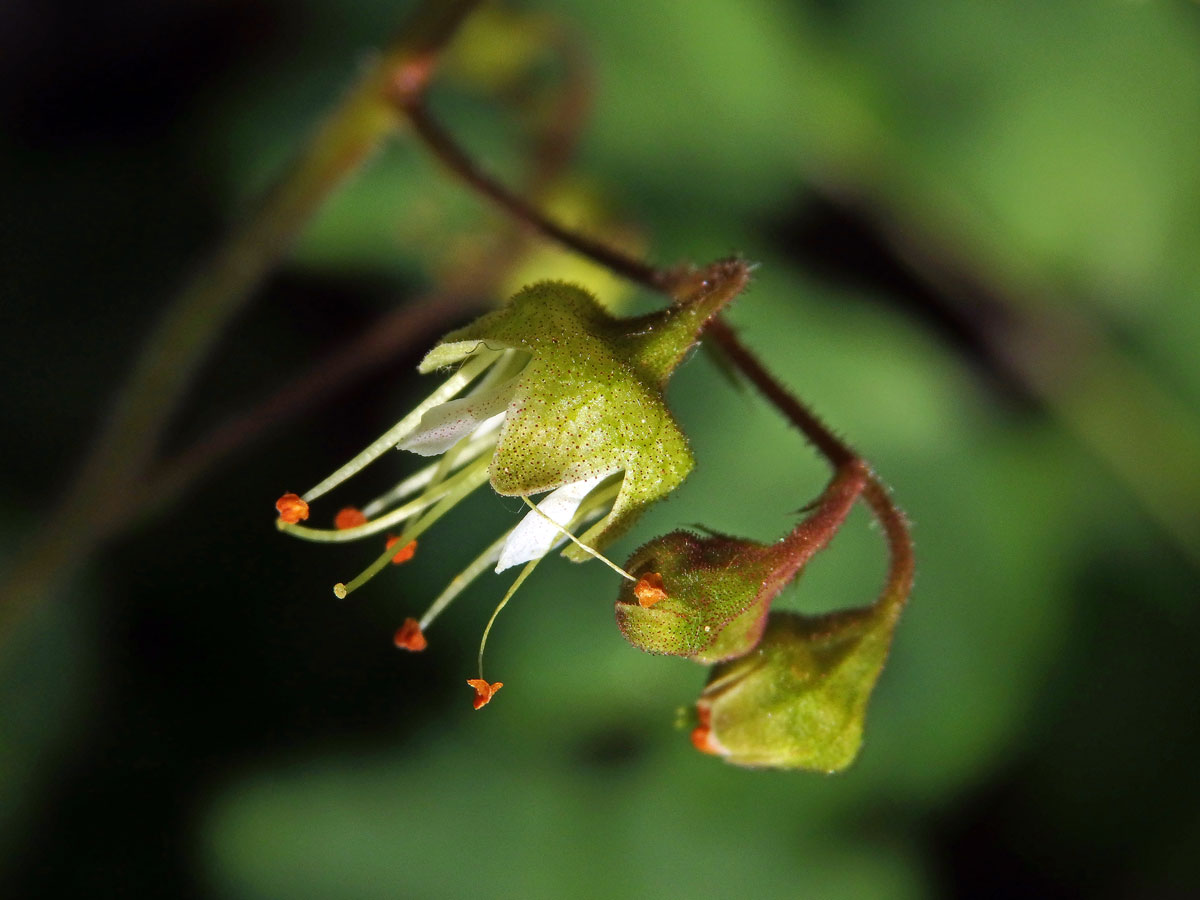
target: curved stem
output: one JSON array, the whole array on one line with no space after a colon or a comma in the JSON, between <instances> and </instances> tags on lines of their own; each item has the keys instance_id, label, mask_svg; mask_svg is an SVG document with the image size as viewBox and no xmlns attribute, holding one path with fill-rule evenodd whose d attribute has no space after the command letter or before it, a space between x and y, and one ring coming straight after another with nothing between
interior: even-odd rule
<instances>
[{"instance_id":1,"label":"curved stem","mask_svg":"<svg viewBox=\"0 0 1200 900\"><path fill-rule=\"evenodd\" d=\"M622 277L658 291L663 290L669 281L666 273L610 246L574 231L548 218L529 202L485 173L438 123L432 118L421 97L399 96L395 102L405 114L416 135L420 137L430 151L460 179L482 196L533 230L581 254Z\"/></svg>"},{"instance_id":2,"label":"curved stem","mask_svg":"<svg viewBox=\"0 0 1200 900\"><path fill-rule=\"evenodd\" d=\"M865 461L771 375L723 321L717 320L709 326L708 333L735 364L760 391L828 460L839 471L856 465L866 466ZM902 512L895 506L885 485L867 468L862 494L883 529L888 545L890 561L886 585L877 602L877 607L897 615L905 603L912 588L915 559L907 522Z\"/></svg>"},{"instance_id":3,"label":"curved stem","mask_svg":"<svg viewBox=\"0 0 1200 900\"><path fill-rule=\"evenodd\" d=\"M789 421L798 428L836 470L850 462L860 459L859 455L835 434L811 411L779 384L740 340L724 320L718 319L709 325L706 333L718 344L732 362Z\"/></svg>"}]
</instances>

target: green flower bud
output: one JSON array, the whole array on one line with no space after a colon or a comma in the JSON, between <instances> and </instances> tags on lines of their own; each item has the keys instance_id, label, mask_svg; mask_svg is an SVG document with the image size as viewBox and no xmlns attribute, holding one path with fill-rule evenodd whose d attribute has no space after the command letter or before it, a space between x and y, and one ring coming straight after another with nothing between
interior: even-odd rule
<instances>
[{"instance_id":1,"label":"green flower bud","mask_svg":"<svg viewBox=\"0 0 1200 900\"><path fill-rule=\"evenodd\" d=\"M862 464L850 464L829 484L814 513L783 539L770 545L716 534L704 538L681 530L653 540L636 551L626 566L633 575L644 577L635 585L624 584L616 604L616 618L623 635L639 649L653 653L683 656L708 665L750 653L761 637L770 605L810 558L830 540L862 490L867 474ZM648 595L644 581L652 575L661 590Z\"/></svg>"},{"instance_id":2,"label":"green flower bud","mask_svg":"<svg viewBox=\"0 0 1200 900\"><path fill-rule=\"evenodd\" d=\"M757 644L764 628L769 605L791 576L788 555L782 544L768 545L717 535L706 537L679 531L654 539L635 552L626 566L633 575L659 574L665 597L647 605L634 584L624 583L615 608L618 626L628 641L646 652L687 657L702 663L711 663L745 654Z\"/></svg>"},{"instance_id":3,"label":"green flower bud","mask_svg":"<svg viewBox=\"0 0 1200 900\"><path fill-rule=\"evenodd\" d=\"M700 724L691 734L695 746L737 765L836 772L850 766L860 750L867 703L887 656L900 606L892 605L807 617L792 613L771 613L759 646L749 654L714 667L709 680L696 706Z\"/></svg>"}]
</instances>

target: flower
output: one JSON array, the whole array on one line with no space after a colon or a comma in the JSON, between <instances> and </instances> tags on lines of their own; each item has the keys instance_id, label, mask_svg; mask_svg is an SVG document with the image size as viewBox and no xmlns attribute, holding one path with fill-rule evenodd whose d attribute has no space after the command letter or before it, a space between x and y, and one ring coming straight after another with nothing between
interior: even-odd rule
<instances>
[{"instance_id":1,"label":"flower","mask_svg":"<svg viewBox=\"0 0 1200 900\"><path fill-rule=\"evenodd\" d=\"M614 318L583 288L560 282L539 282L518 292L507 305L446 336L423 358L419 371L450 370L445 382L404 418L354 458L301 497L280 507L279 529L298 537L327 543L355 540L403 526L382 555L353 580L334 586L339 598L347 595L394 561L408 560L417 538L465 497L487 482L498 495L520 497L531 509L453 580L416 624L420 635L446 606L489 566L498 572L527 563L521 579L552 550L570 540L565 556L583 562L625 531L644 509L682 483L694 464L690 449L662 396L668 377L696 342L705 323L746 284L749 269L743 262L729 261L721 279L696 277L687 296L664 311L628 319ZM331 530L302 527L291 511L297 502L306 506L394 448L436 459L363 508L343 508ZM580 538L572 529L595 522ZM536 505L529 497L546 494Z\"/></svg>"}]
</instances>

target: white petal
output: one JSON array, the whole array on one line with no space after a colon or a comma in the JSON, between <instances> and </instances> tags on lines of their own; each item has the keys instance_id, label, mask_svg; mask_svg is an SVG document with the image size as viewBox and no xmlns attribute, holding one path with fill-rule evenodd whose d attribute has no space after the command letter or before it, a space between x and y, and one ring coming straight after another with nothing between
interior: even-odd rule
<instances>
[{"instance_id":1,"label":"white petal","mask_svg":"<svg viewBox=\"0 0 1200 900\"><path fill-rule=\"evenodd\" d=\"M425 413L417 429L397 445L399 449L411 451L424 456L432 456L444 453L462 438L478 430L492 429L503 419L507 406L516 387L516 379L512 379L486 391L440 404Z\"/></svg>"},{"instance_id":2,"label":"white petal","mask_svg":"<svg viewBox=\"0 0 1200 900\"><path fill-rule=\"evenodd\" d=\"M565 540L561 530L551 523L558 523L564 527L568 526L585 497L600 483L613 473L604 473L593 478L567 484L553 491L536 506L544 515L530 509L514 529L502 549L495 571L499 573L510 567L545 556L556 544Z\"/></svg>"}]
</instances>

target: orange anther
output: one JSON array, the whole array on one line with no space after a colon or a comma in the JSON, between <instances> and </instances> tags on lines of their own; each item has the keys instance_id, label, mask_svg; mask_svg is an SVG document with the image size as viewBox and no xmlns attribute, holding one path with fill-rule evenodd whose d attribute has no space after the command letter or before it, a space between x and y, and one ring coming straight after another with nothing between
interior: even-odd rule
<instances>
[{"instance_id":1,"label":"orange anther","mask_svg":"<svg viewBox=\"0 0 1200 900\"><path fill-rule=\"evenodd\" d=\"M402 564L412 559L415 554L417 547L417 540L412 540L395 554L391 561L394 564ZM400 539L395 536L389 536L385 544L385 549L391 549Z\"/></svg>"},{"instance_id":2,"label":"orange anther","mask_svg":"<svg viewBox=\"0 0 1200 900\"><path fill-rule=\"evenodd\" d=\"M691 732L690 737L694 747L702 752L719 756L724 755L722 746L712 737L711 722L711 709L706 705L697 704L697 711L699 723Z\"/></svg>"},{"instance_id":3,"label":"orange anther","mask_svg":"<svg viewBox=\"0 0 1200 900\"><path fill-rule=\"evenodd\" d=\"M702 726L698 726L691 731L691 740L695 748L700 751L712 755L723 755L714 742L712 737L710 728Z\"/></svg>"},{"instance_id":4,"label":"orange anther","mask_svg":"<svg viewBox=\"0 0 1200 900\"><path fill-rule=\"evenodd\" d=\"M632 590L643 608L648 608L661 601L667 599L668 595L664 588L661 574L652 572L642 576Z\"/></svg>"},{"instance_id":5,"label":"orange anther","mask_svg":"<svg viewBox=\"0 0 1200 900\"><path fill-rule=\"evenodd\" d=\"M334 521L335 528L342 530L357 527L366 524L368 520L361 510L355 507L349 506L340 510L336 515Z\"/></svg>"},{"instance_id":6,"label":"orange anther","mask_svg":"<svg viewBox=\"0 0 1200 900\"><path fill-rule=\"evenodd\" d=\"M504 684L500 682L490 683L483 679L468 679L467 684L476 690L476 695L473 701L474 710L478 710L488 703L492 697Z\"/></svg>"},{"instance_id":7,"label":"orange anther","mask_svg":"<svg viewBox=\"0 0 1200 900\"><path fill-rule=\"evenodd\" d=\"M395 633L394 642L396 647L415 652L424 650L427 646L427 641L417 621L412 618L406 618L403 624Z\"/></svg>"},{"instance_id":8,"label":"orange anther","mask_svg":"<svg viewBox=\"0 0 1200 900\"><path fill-rule=\"evenodd\" d=\"M309 517L309 507L306 501L294 493L285 493L276 502L275 506L281 520L289 524L294 524Z\"/></svg>"}]
</instances>

